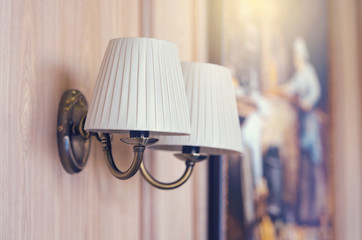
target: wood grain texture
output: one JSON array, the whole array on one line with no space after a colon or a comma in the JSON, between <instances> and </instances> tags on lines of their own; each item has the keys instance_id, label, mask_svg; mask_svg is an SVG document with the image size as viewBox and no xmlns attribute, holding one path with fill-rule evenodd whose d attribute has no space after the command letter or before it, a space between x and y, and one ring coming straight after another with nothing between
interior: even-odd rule
<instances>
[{"instance_id":1,"label":"wood grain texture","mask_svg":"<svg viewBox=\"0 0 362 240\"><path fill-rule=\"evenodd\" d=\"M80 89L89 100L102 56L109 39L121 35L139 35L139 27L138 2L118 1L87 1L41 1L1 1L0 25L1 67L1 93L3 100L1 115L4 137L1 143L0 177L1 201L0 207L1 223L0 239L116 239L121 232L129 239L140 239L140 233L136 227L140 221L140 176L125 182L116 181L106 169L99 143L93 142L92 156L87 167L82 173L71 176L64 171L60 163L57 151L55 125L60 96L65 89L72 88ZM127 158L131 157L130 149L125 149ZM127 16L129 23L119 20Z\"/></svg>"},{"instance_id":2,"label":"wood grain texture","mask_svg":"<svg viewBox=\"0 0 362 240\"><path fill-rule=\"evenodd\" d=\"M110 0L0 0L0 92L2 100L0 107L0 130L3 134L0 143L0 239L179 239L206 239L205 209L206 197L204 185L206 184L205 164L196 167L195 177L180 190L159 192L145 183L140 174L127 181L120 181L111 176L104 162L100 143L93 139L90 159L84 171L78 174L70 175L65 172L59 160L56 139L56 128L57 108L63 91L70 88L79 89L90 99L104 52L109 40L118 37L140 36L145 32L143 26L148 21L143 21L142 1ZM191 0L186 1L148 1L148 10L155 9L152 20L156 22L150 31L156 30L155 37L172 40L176 39L185 60L192 58L194 49L199 49L200 55L206 54L194 44L202 45L205 40L202 31L195 33L188 13L194 12ZM120 168L125 169L130 163L132 156L131 149L119 143L119 136L114 136L114 153ZM173 178L183 170L183 163L172 159L172 163L164 165L159 164L153 170L169 173ZM160 161L169 162L168 156L160 155ZM169 13L177 10L178 14L174 16ZM150 154L146 154L146 161L150 160ZM197 12L204 12L199 5ZM196 1L205 4L205 0ZM183 6L179 10L174 6Z\"/></svg>"}]
</instances>

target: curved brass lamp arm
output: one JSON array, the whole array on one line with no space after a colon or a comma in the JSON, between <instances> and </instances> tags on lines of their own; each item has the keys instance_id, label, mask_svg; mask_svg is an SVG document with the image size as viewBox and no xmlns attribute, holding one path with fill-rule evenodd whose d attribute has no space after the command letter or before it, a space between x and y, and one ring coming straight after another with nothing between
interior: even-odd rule
<instances>
[{"instance_id":1,"label":"curved brass lamp arm","mask_svg":"<svg viewBox=\"0 0 362 240\"><path fill-rule=\"evenodd\" d=\"M134 153L134 158L132 163L129 169L124 172L118 169L113 159L111 146L110 135L106 133L104 133L100 138L105 156L106 164L112 175L119 179L123 180L128 179L135 175L140 167L142 162L144 150L145 150L145 146L135 146L133 147Z\"/></svg>"},{"instance_id":2,"label":"curved brass lamp arm","mask_svg":"<svg viewBox=\"0 0 362 240\"><path fill-rule=\"evenodd\" d=\"M140 169L142 174L147 181L152 185L157 188L167 190L174 189L182 185L188 180L192 173L195 162L193 161L186 161L186 167L185 171L181 177L177 180L173 182L169 183L163 183L157 180L153 177L150 174L145 167L143 161L141 164Z\"/></svg>"}]
</instances>

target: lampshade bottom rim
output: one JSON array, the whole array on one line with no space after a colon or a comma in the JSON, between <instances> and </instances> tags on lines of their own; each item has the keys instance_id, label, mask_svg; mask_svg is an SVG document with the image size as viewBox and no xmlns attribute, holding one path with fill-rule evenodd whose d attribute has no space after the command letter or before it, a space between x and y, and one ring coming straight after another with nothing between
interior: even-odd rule
<instances>
[{"instance_id":1,"label":"lampshade bottom rim","mask_svg":"<svg viewBox=\"0 0 362 240\"><path fill-rule=\"evenodd\" d=\"M202 153L212 155L223 155L225 154L238 155L242 154L242 151L236 150L231 148L227 148L223 146L218 147L216 146L207 146L197 145L197 147L200 147L200 153ZM182 147L186 145L190 145L191 144L179 145L173 145L161 144L157 144L152 146L149 148L156 150L160 150L176 152L180 152L182 151Z\"/></svg>"},{"instance_id":2,"label":"lampshade bottom rim","mask_svg":"<svg viewBox=\"0 0 362 240\"><path fill-rule=\"evenodd\" d=\"M164 131L156 130L157 131L146 129L126 129L128 130L121 129L117 129L93 128L85 128L86 131L95 132L108 133L119 134L123 134L130 135L128 134L132 131L145 131L149 132L149 135L152 136L189 136L190 134L190 132L180 131L173 131L169 130Z\"/></svg>"}]
</instances>

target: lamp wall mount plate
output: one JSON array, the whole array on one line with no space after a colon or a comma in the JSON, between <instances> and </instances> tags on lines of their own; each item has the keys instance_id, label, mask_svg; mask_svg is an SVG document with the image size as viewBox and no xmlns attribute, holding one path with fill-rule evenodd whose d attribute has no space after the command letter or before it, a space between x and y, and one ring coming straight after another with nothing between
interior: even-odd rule
<instances>
[{"instance_id":1,"label":"lamp wall mount plate","mask_svg":"<svg viewBox=\"0 0 362 240\"><path fill-rule=\"evenodd\" d=\"M85 129L78 125L84 125L85 117L88 110L88 104L83 94L76 90L66 90L61 99L58 110L57 127L57 139L60 158L64 169L69 173L76 173L81 171L87 163L90 147L91 139L88 132L79 132L78 129Z\"/></svg>"}]
</instances>

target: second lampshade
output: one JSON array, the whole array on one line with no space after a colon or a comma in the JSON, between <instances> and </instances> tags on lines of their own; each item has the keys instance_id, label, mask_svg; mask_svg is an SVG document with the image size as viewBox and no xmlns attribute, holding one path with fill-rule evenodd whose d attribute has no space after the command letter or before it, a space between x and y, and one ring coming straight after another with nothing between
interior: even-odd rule
<instances>
[{"instance_id":1,"label":"second lampshade","mask_svg":"<svg viewBox=\"0 0 362 240\"><path fill-rule=\"evenodd\" d=\"M232 79L231 72L228 68L218 65L208 63L188 62L181 63L185 85L188 104L190 111L190 119L192 131L190 136L160 136L158 144L151 147L153 148L172 151L182 151L184 147L200 147L199 153L216 154L241 153L241 141L239 121L237 112L236 101L232 84Z\"/></svg>"}]
</instances>

